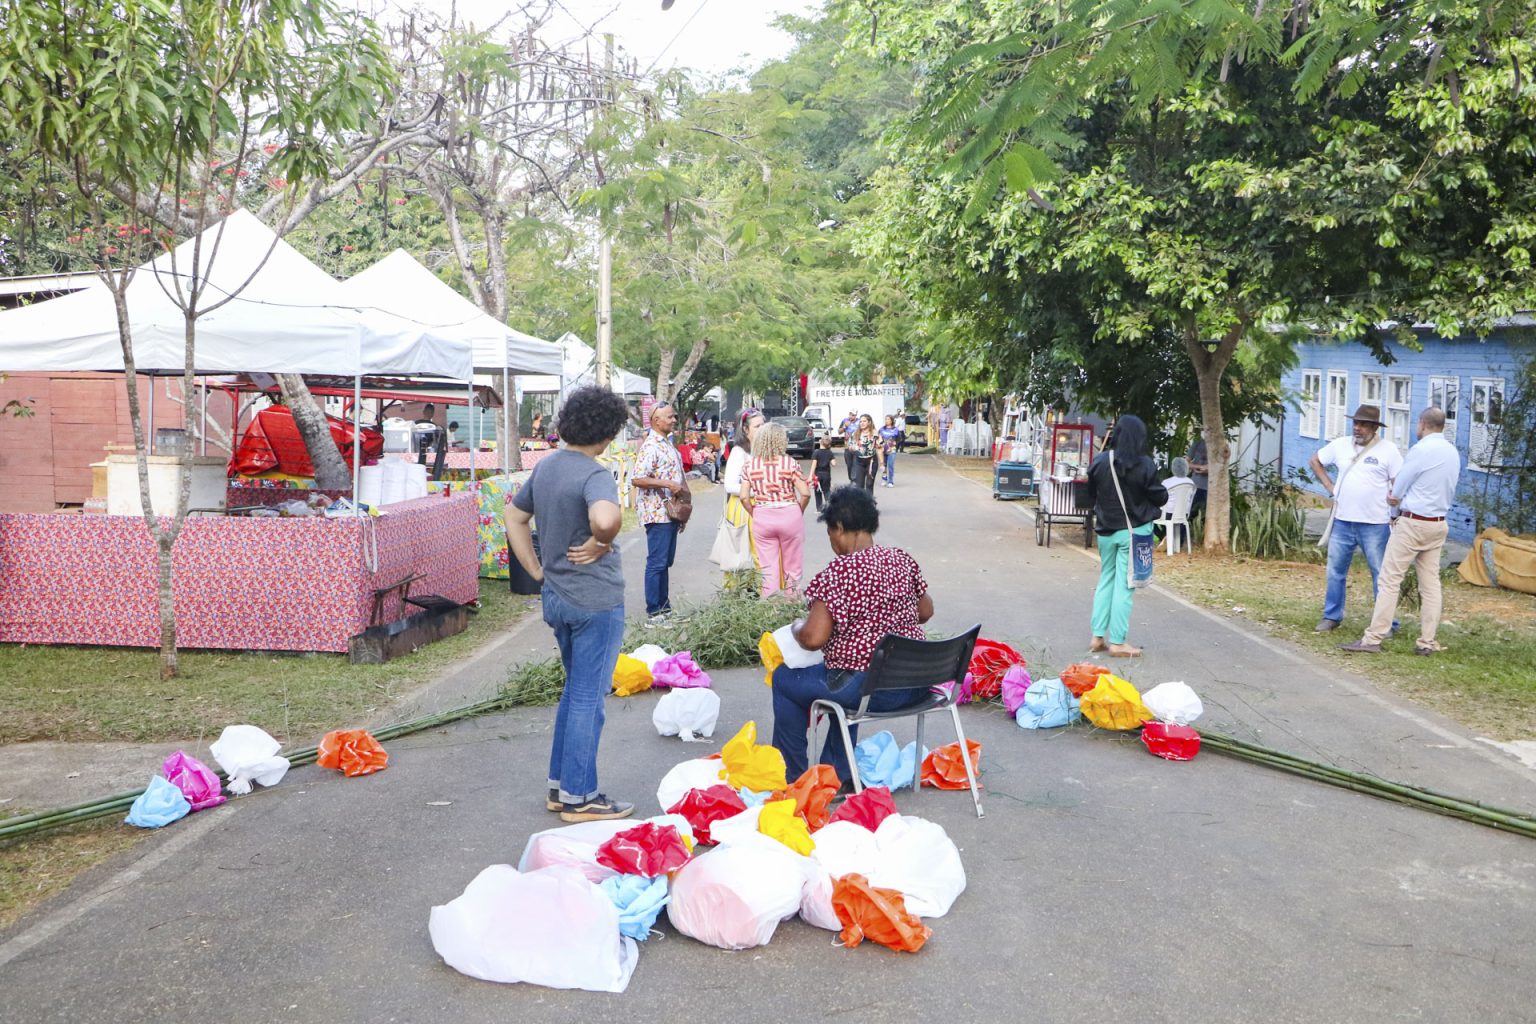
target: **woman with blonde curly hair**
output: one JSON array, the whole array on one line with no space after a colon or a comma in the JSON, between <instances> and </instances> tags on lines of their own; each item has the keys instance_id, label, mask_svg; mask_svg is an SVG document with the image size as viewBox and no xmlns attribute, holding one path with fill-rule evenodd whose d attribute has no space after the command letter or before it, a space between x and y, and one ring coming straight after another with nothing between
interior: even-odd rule
<instances>
[{"instance_id":1,"label":"woman with blonde curly hair","mask_svg":"<svg viewBox=\"0 0 1536 1024\"><path fill-rule=\"evenodd\" d=\"M810 499L810 487L797 461L787 455L787 434L782 424L770 422L759 428L753 442L752 456L743 475L743 500L751 514L751 526L762 576L761 594L766 597L782 591L792 598L797 595L803 568L804 510Z\"/></svg>"}]
</instances>

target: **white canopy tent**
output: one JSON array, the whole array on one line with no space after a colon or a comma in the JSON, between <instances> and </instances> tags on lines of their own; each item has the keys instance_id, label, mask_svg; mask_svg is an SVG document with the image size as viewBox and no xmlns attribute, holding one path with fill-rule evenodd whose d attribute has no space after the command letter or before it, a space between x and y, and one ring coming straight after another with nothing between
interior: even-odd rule
<instances>
[{"instance_id":1,"label":"white canopy tent","mask_svg":"<svg viewBox=\"0 0 1536 1024\"><path fill-rule=\"evenodd\" d=\"M201 251L193 255L199 239L191 239L137 269L126 296L135 370L141 373L180 373L185 361L185 319L177 294L195 279L206 283L198 304L211 311L197 318L194 367L198 375L245 372L343 374L354 378L359 392L363 375L390 374L443 377L470 383L473 377L473 347L465 340L447 337L414 324L356 308L341 294L336 281L282 240L250 213L242 210L207 228L200 237ZM125 371L113 295L98 280L79 292L0 313L0 371ZM355 440L353 462L355 495L358 454Z\"/></svg>"},{"instance_id":2,"label":"white canopy tent","mask_svg":"<svg viewBox=\"0 0 1536 1024\"><path fill-rule=\"evenodd\" d=\"M522 390L532 392L558 392L562 398L573 388L594 383L596 370L596 351L574 334L568 332L554 343L563 351L563 367L559 376L529 376L520 381ZM650 379L615 366L611 375L611 387L614 392L623 395L653 395Z\"/></svg>"},{"instance_id":3,"label":"white canopy tent","mask_svg":"<svg viewBox=\"0 0 1536 1024\"><path fill-rule=\"evenodd\" d=\"M563 373L563 353L559 347L500 323L452 288L404 250L398 248L383 259L340 284L342 292L361 307L383 313L407 323L428 327L435 333L468 341L473 349L475 372L500 376L503 400L500 452L504 471L508 468L510 453L504 440L511 436L511 418L517 411L510 384L512 375Z\"/></svg>"}]
</instances>

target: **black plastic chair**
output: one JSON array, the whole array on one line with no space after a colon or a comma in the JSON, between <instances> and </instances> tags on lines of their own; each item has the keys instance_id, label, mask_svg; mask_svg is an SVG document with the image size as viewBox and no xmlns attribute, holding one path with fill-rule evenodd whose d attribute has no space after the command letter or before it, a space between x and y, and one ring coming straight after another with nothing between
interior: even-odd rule
<instances>
[{"instance_id":1,"label":"black plastic chair","mask_svg":"<svg viewBox=\"0 0 1536 1024\"><path fill-rule=\"evenodd\" d=\"M916 640L887 633L875 650L862 685L859 707L851 712L832 700L816 700L811 707L811 752L819 750L819 724L824 714L835 717L846 748L855 793L863 790L854 753L851 726L905 717L916 717L916 746L918 763L914 766L913 792L920 790L924 716L935 711L949 710L955 728L977 816L984 817L974 767L971 761L957 706L959 684L963 681L981 628L978 624L960 636L938 641ZM879 691L941 686L953 682L947 693L936 689L927 699L904 708L886 712L872 712L867 709L872 696Z\"/></svg>"}]
</instances>

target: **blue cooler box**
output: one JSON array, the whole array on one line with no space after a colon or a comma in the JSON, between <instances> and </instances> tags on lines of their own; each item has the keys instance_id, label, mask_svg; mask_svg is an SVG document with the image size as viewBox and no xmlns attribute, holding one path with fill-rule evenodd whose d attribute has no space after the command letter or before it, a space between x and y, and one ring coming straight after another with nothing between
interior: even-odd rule
<instances>
[{"instance_id":1,"label":"blue cooler box","mask_svg":"<svg viewBox=\"0 0 1536 1024\"><path fill-rule=\"evenodd\" d=\"M1035 493L1036 487L1034 467L1030 463L1004 461L995 464L993 495L994 499L1007 500L1032 497Z\"/></svg>"}]
</instances>

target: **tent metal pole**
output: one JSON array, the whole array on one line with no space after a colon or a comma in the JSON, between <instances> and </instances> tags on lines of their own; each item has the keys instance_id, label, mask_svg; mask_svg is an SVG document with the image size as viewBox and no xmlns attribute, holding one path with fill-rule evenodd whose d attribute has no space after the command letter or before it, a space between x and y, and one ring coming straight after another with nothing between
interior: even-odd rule
<instances>
[{"instance_id":1,"label":"tent metal pole","mask_svg":"<svg viewBox=\"0 0 1536 1024\"><path fill-rule=\"evenodd\" d=\"M511 390L511 376L508 368L504 366L503 371L503 406L502 429L497 447L501 453L501 473L505 475L510 473L511 454L509 449L510 439L512 434L510 424L511 408L514 402Z\"/></svg>"},{"instance_id":2,"label":"tent metal pole","mask_svg":"<svg viewBox=\"0 0 1536 1024\"><path fill-rule=\"evenodd\" d=\"M351 498L354 509L354 516L361 515L360 502L360 420L362 396L361 391L361 376L354 376L353 426L354 428L352 462L352 493Z\"/></svg>"},{"instance_id":3,"label":"tent metal pole","mask_svg":"<svg viewBox=\"0 0 1536 1024\"><path fill-rule=\"evenodd\" d=\"M477 480L476 476L478 445L476 437L475 394L475 384L472 376L468 384L466 410L469 421L470 475L470 490L477 490Z\"/></svg>"},{"instance_id":4,"label":"tent metal pole","mask_svg":"<svg viewBox=\"0 0 1536 1024\"><path fill-rule=\"evenodd\" d=\"M200 455L207 457L207 426L208 404L208 390L205 378L199 378L199 387L201 395L201 402L200 451Z\"/></svg>"},{"instance_id":5,"label":"tent metal pole","mask_svg":"<svg viewBox=\"0 0 1536 1024\"><path fill-rule=\"evenodd\" d=\"M155 429L154 424L156 379L153 374L149 374L147 378L149 382L149 394L147 406L148 414L148 419L146 427L146 434L147 454L155 455Z\"/></svg>"}]
</instances>

